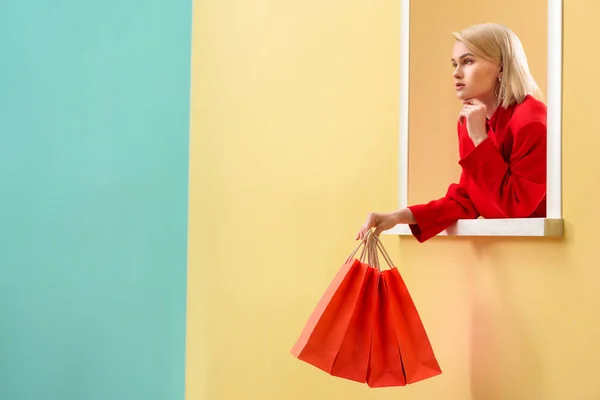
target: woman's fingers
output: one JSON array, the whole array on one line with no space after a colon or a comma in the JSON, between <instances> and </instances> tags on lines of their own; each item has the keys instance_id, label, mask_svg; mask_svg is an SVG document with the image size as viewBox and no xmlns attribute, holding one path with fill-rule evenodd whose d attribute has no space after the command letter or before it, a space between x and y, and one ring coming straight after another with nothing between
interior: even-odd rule
<instances>
[{"instance_id":1,"label":"woman's fingers","mask_svg":"<svg viewBox=\"0 0 600 400\"><path fill-rule=\"evenodd\" d=\"M361 228L358 233L356 237L356 240L362 240L365 236L368 231L369 230L377 224L377 219L375 214L374 213L370 213L367 218L367 220L363 226Z\"/></svg>"},{"instance_id":2,"label":"woman's fingers","mask_svg":"<svg viewBox=\"0 0 600 400\"><path fill-rule=\"evenodd\" d=\"M463 124L468 116L469 116L470 112L474 107L473 105L469 104L464 104L460 111L459 112L459 123Z\"/></svg>"},{"instance_id":3,"label":"woman's fingers","mask_svg":"<svg viewBox=\"0 0 600 400\"><path fill-rule=\"evenodd\" d=\"M356 236L355 240L362 240L364 237L366 230L364 224L358 232Z\"/></svg>"},{"instance_id":4,"label":"woman's fingers","mask_svg":"<svg viewBox=\"0 0 600 400\"><path fill-rule=\"evenodd\" d=\"M363 233L363 229L361 228L357 233L355 240L362 240L364 234Z\"/></svg>"}]
</instances>

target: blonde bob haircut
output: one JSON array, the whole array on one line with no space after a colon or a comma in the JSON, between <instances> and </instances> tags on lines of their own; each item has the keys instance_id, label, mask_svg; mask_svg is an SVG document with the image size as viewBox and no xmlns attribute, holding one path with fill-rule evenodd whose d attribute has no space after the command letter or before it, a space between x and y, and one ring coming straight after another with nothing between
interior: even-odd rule
<instances>
[{"instance_id":1,"label":"blonde bob haircut","mask_svg":"<svg viewBox=\"0 0 600 400\"><path fill-rule=\"evenodd\" d=\"M500 62L503 74L495 91L501 105L505 108L515 103L521 103L528 94L534 96L542 97L541 90L530 72L526 55L521 42L517 35L511 30L503 25L492 23L484 23L470 26L459 32L452 32L456 40L464 43L474 55L488 60Z\"/></svg>"}]
</instances>

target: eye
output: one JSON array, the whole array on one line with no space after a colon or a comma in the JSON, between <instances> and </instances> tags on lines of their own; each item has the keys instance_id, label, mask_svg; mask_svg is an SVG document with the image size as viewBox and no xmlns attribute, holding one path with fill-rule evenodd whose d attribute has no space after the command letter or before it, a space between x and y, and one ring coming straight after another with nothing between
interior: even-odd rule
<instances>
[{"instance_id":1,"label":"eye","mask_svg":"<svg viewBox=\"0 0 600 400\"><path fill-rule=\"evenodd\" d=\"M464 59L464 62L465 64L469 64L473 63L473 60L466 58L468 59Z\"/></svg>"}]
</instances>

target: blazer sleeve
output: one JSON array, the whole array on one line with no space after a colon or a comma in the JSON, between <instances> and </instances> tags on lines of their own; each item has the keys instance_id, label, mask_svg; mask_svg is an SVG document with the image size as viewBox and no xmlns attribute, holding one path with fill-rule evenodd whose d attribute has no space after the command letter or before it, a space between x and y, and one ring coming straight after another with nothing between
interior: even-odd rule
<instances>
[{"instance_id":1,"label":"blazer sleeve","mask_svg":"<svg viewBox=\"0 0 600 400\"><path fill-rule=\"evenodd\" d=\"M413 214L416 224L410 224L409 226L414 237L421 243L435 236L461 219L474 219L478 218L479 214L470 199L468 192L464 183L465 177L464 172L461 175L459 183L452 183L448 188L446 195L439 199L431 201L425 204L415 205L408 207Z\"/></svg>"},{"instance_id":2,"label":"blazer sleeve","mask_svg":"<svg viewBox=\"0 0 600 400\"><path fill-rule=\"evenodd\" d=\"M524 124L514 131L513 147L508 161L506 161L500 151L489 137L462 158L458 163L463 167L463 171L487 196L506 218L524 218L530 216L544 199L546 194L546 125L539 121L532 121Z\"/></svg>"}]
</instances>

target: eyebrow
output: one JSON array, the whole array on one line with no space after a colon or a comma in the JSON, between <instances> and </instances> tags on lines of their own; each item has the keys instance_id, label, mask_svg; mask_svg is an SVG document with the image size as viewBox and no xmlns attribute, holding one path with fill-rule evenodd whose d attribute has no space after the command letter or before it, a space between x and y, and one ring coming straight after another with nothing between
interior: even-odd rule
<instances>
[{"instance_id":1,"label":"eyebrow","mask_svg":"<svg viewBox=\"0 0 600 400\"><path fill-rule=\"evenodd\" d=\"M466 53L462 55L458 58L461 59L468 56L474 57L475 56L471 53ZM455 61L452 57L451 61Z\"/></svg>"}]
</instances>

